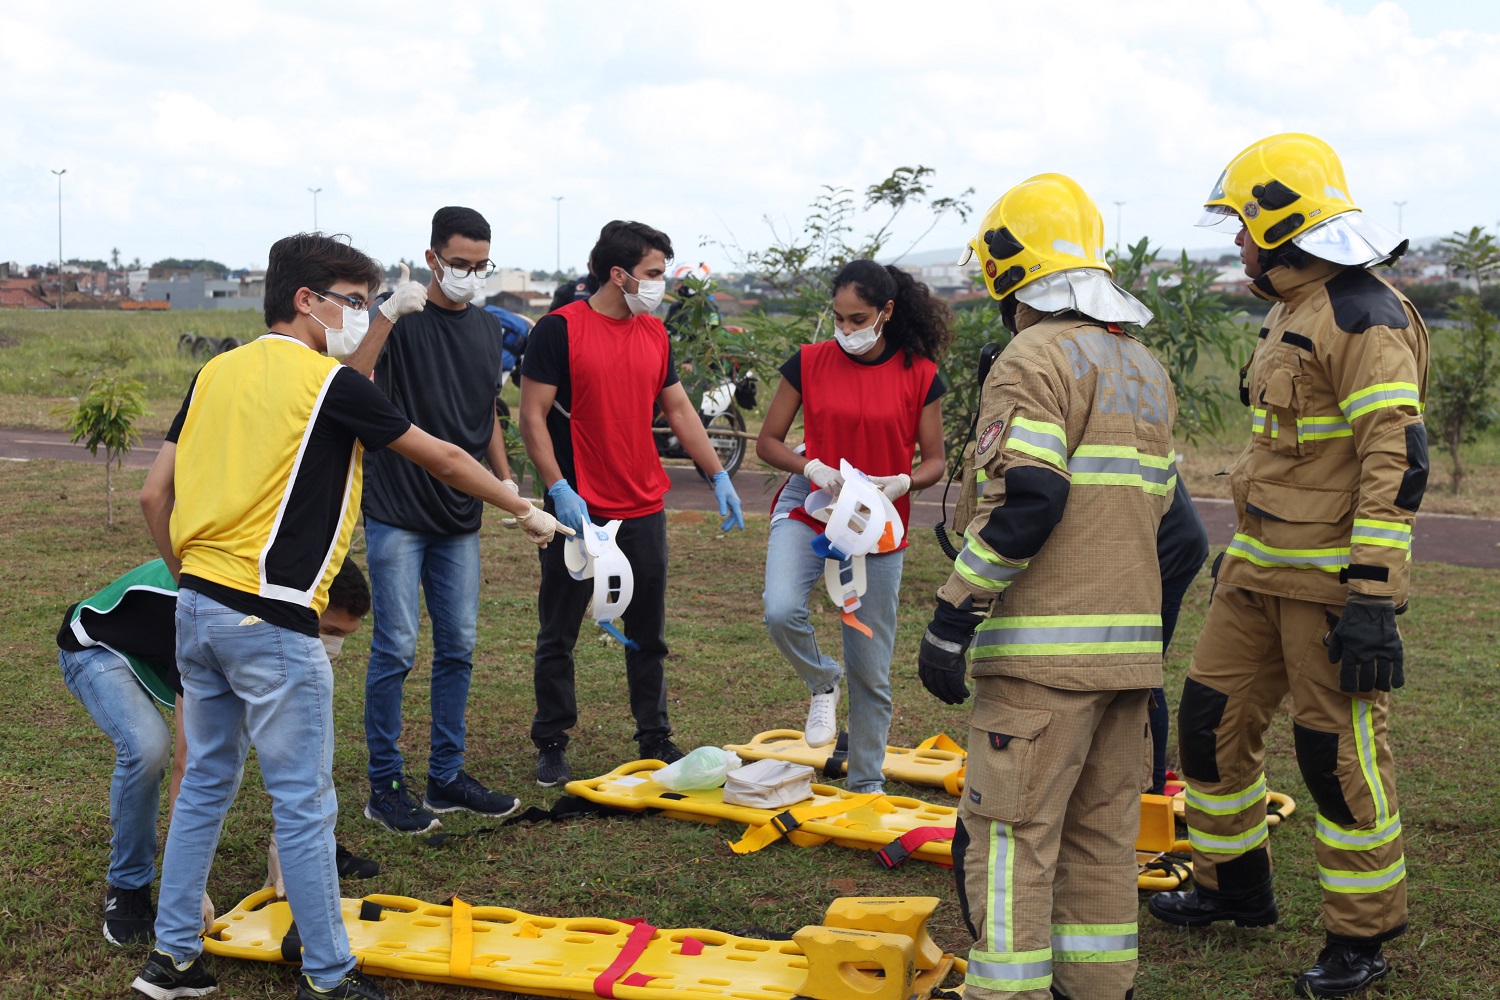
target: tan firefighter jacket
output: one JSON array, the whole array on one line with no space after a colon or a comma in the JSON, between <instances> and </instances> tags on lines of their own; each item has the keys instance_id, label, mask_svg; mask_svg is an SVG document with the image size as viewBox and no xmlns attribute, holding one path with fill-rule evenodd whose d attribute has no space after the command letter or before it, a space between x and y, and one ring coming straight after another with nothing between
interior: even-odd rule
<instances>
[{"instance_id":1,"label":"tan firefighter jacket","mask_svg":"<svg viewBox=\"0 0 1500 1000\"><path fill-rule=\"evenodd\" d=\"M1425 488L1428 469L1427 439L1420 414L1427 395L1429 348L1426 327L1410 303L1388 284L1365 269L1317 261L1302 269L1275 267L1253 283L1255 293L1274 302L1242 381L1251 418L1252 440L1228 471L1239 518L1219 574L1219 583L1286 597L1342 606L1349 591L1406 601L1412 527Z\"/></svg>"},{"instance_id":2,"label":"tan firefighter jacket","mask_svg":"<svg viewBox=\"0 0 1500 1000\"><path fill-rule=\"evenodd\" d=\"M995 362L982 389L973 459L966 463L957 524L966 524L964 544L939 597L961 606L966 599L990 612L977 631L968 653L973 675L1013 675L1058 689L1119 690L1161 685L1161 589L1156 542L1158 527L1171 502L1176 480L1172 436L1177 404L1166 371L1145 346L1117 328L1070 313L1043 316L1023 304L1018 307L1018 334Z\"/></svg>"}]
</instances>

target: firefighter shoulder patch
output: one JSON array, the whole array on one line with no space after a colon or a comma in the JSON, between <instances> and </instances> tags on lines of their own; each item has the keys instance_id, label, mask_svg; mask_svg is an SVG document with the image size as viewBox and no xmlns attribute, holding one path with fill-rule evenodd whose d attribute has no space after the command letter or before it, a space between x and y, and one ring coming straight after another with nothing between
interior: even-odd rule
<instances>
[{"instance_id":1,"label":"firefighter shoulder patch","mask_svg":"<svg viewBox=\"0 0 1500 1000\"><path fill-rule=\"evenodd\" d=\"M997 420L988 425L980 434L977 440L976 454L983 454L988 452L1002 434L1004 426L1004 420Z\"/></svg>"}]
</instances>

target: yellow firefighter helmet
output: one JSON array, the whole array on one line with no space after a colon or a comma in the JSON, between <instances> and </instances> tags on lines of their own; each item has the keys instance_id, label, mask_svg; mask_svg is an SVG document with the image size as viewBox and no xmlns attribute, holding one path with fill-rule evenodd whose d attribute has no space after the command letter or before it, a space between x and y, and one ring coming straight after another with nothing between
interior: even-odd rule
<instances>
[{"instance_id":1,"label":"yellow firefighter helmet","mask_svg":"<svg viewBox=\"0 0 1500 1000\"><path fill-rule=\"evenodd\" d=\"M978 237L970 241L961 265L977 254L984 271L986 288L994 299L1003 299L1036 280L1061 271L1089 268L1113 273L1105 258L1103 221L1097 206L1077 182L1062 174L1050 173L1034 176L1006 192L985 212Z\"/></svg>"},{"instance_id":2,"label":"yellow firefighter helmet","mask_svg":"<svg viewBox=\"0 0 1500 1000\"><path fill-rule=\"evenodd\" d=\"M1331 146L1314 136L1298 133L1284 133L1266 138L1249 146L1230 161L1209 196L1198 223L1200 227L1238 230L1242 223L1257 246L1268 251L1338 215L1360 210L1349 195L1343 167Z\"/></svg>"}]
</instances>

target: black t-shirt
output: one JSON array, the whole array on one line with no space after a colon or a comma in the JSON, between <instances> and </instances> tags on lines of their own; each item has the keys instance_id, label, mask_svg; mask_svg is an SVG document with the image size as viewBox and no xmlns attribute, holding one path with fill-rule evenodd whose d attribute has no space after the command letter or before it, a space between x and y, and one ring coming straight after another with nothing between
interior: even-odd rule
<instances>
[{"instance_id":1,"label":"black t-shirt","mask_svg":"<svg viewBox=\"0 0 1500 1000\"><path fill-rule=\"evenodd\" d=\"M537 322L530 333L521 366L521 377L556 386L555 406L547 412L546 424L560 472L570 484L576 485L572 438L568 417L558 409L571 412L572 406L572 391L569 364L568 330L566 317L557 313L549 313ZM661 389L680 382L674 352L668 346L668 373Z\"/></svg>"},{"instance_id":2,"label":"black t-shirt","mask_svg":"<svg viewBox=\"0 0 1500 1000\"><path fill-rule=\"evenodd\" d=\"M412 425L368 379L353 369L341 365L335 370L309 432L287 503L287 523L317 523L329 531L337 530L349 460L356 439L365 447L367 459L406 433ZM185 573L179 579L180 588L195 590L230 608L303 634L318 636L318 617L309 607L253 594ZM165 438L167 442L177 443L195 390L191 387Z\"/></svg>"},{"instance_id":3,"label":"black t-shirt","mask_svg":"<svg viewBox=\"0 0 1500 1000\"><path fill-rule=\"evenodd\" d=\"M800 348L780 366L779 371L783 378L800 394L802 393L801 362L801 353ZM900 348L888 342L881 354L870 359L844 352L846 357L857 363L873 366L881 364L890 359ZM923 403L925 407L940 398L946 393L947 387L940 374L935 374Z\"/></svg>"},{"instance_id":4,"label":"black t-shirt","mask_svg":"<svg viewBox=\"0 0 1500 1000\"><path fill-rule=\"evenodd\" d=\"M422 311L401 317L396 323L374 368L374 383L411 422L433 436L456 445L482 462L494 431L496 393L502 370L503 328L493 314L473 305L454 311L429 303ZM379 521L414 532L453 535L479 530L484 503L443 483L399 454L370 452L366 456L362 512Z\"/></svg>"},{"instance_id":5,"label":"black t-shirt","mask_svg":"<svg viewBox=\"0 0 1500 1000\"><path fill-rule=\"evenodd\" d=\"M175 617L176 595L147 590L133 590L122 597L118 604L105 613L86 608L80 617L88 634L96 644L145 662L174 694L182 695L183 689L176 663L175 638ZM60 649L76 653L89 648L79 641L71 626L76 603L66 610L56 640Z\"/></svg>"},{"instance_id":6,"label":"black t-shirt","mask_svg":"<svg viewBox=\"0 0 1500 1000\"><path fill-rule=\"evenodd\" d=\"M1172 504L1159 526L1157 547L1161 578L1164 582L1185 576L1190 577L1200 571L1210 549L1205 527L1182 478L1179 474Z\"/></svg>"}]
</instances>

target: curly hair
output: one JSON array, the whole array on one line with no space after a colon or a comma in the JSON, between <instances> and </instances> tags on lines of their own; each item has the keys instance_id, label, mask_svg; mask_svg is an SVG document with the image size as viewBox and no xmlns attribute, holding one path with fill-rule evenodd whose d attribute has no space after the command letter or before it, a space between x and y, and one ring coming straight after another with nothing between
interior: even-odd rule
<instances>
[{"instance_id":1,"label":"curly hair","mask_svg":"<svg viewBox=\"0 0 1500 1000\"><path fill-rule=\"evenodd\" d=\"M950 309L944 301L934 296L929 287L899 267L881 264L868 259L850 261L840 270L831 283L830 292L834 294L851 285L860 299L873 307L882 308L888 302L894 302L893 310L882 331L888 343L904 352L908 366L916 355L940 363L953 337Z\"/></svg>"}]
</instances>

